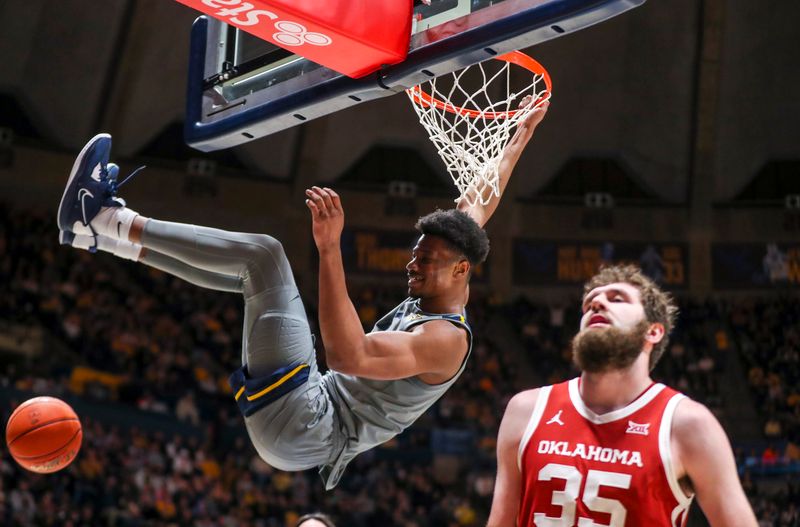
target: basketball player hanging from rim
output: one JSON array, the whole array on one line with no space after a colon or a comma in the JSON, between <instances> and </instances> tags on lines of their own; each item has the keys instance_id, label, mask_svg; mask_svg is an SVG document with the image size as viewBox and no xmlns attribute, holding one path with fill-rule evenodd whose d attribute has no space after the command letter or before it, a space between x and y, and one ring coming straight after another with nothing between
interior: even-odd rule
<instances>
[{"instance_id":1,"label":"basketball player hanging from rim","mask_svg":"<svg viewBox=\"0 0 800 527\"><path fill-rule=\"evenodd\" d=\"M91 140L77 156L57 213L61 242L80 248L105 251L152 266L202 287L243 294L245 306L241 368L231 375L230 382L250 437L259 455L269 464L281 470L296 471L318 467L328 490L337 484L345 467L356 455L386 441L405 430L451 386L462 373L471 350L472 334L464 313L472 267L484 260L490 247L483 226L497 207L499 195L485 203L461 199L456 209L434 212L419 219L416 226L420 234L406 267L408 278L408 298L378 321L372 331L366 335L346 289L340 244L345 215L339 195L329 188L312 187L306 191L306 205L311 214L313 237L319 252L319 324L330 371L323 375L318 371L312 335L289 262L279 241L266 234L244 234L142 217L116 196L118 167L109 161L111 137L102 133ZM523 150L546 111L546 102L520 123L504 151L499 166L500 190L504 189Z\"/></svg>"},{"instance_id":2,"label":"basketball player hanging from rim","mask_svg":"<svg viewBox=\"0 0 800 527\"><path fill-rule=\"evenodd\" d=\"M756 519L739 481L731 446L720 424L706 407L651 379L650 372L666 349L669 331L674 327L677 310L670 296L663 292L637 268L630 266L604 268L585 285L580 328L572 343L574 362L581 371L580 377L558 384L522 392L511 398L500 426L497 445L498 470L489 527L533 526L542 527L678 527L685 526L691 501L695 495L712 527L757 527Z\"/></svg>"}]
</instances>

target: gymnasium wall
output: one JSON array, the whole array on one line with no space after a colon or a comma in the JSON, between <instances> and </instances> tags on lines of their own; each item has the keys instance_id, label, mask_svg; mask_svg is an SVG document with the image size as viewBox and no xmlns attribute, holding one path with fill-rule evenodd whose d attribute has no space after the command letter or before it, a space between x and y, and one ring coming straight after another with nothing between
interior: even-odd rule
<instances>
[{"instance_id":1,"label":"gymnasium wall","mask_svg":"<svg viewBox=\"0 0 800 527\"><path fill-rule=\"evenodd\" d=\"M488 280L477 281L473 288L511 298L522 293L541 299L557 299L577 289L545 283L514 279L513 243L520 239L538 242L568 242L634 244L653 244L657 247L680 245L683 277L676 291L683 294L702 295L709 292L714 282L710 253L695 255L694 251L710 251L710 246L693 246L688 212L683 207L620 207L604 213L611 222L611 228L601 228L587 221L587 215L596 213L581 206L561 206L534 204L508 196L488 225L492 246ZM282 240L304 293L316 295L316 254L311 236L309 214L303 203L303 187L281 182L263 182L237 178L200 178L178 171L152 167L137 175L121 192L133 209L144 215L161 219L208 225L233 230L269 233ZM58 236L54 215L75 154L15 146L11 166L0 167L0 202L14 207L33 208L53 215L53 237ZM714 210L709 228L710 243L729 242L760 244L798 241L798 230L785 227L787 213L779 209L753 208L722 208ZM406 215L388 214L385 192L342 191L347 228L358 231L407 232L407 244L401 243L398 250L407 251L415 238L412 227L417 217L436 208L453 206L449 198L419 198L414 201L416 212ZM380 284L403 286L403 269L400 265L395 272L385 272L372 276L352 268L351 282L358 283L367 280ZM136 166L123 159L122 172L127 173ZM709 261L708 266L697 269L691 267L695 261Z\"/></svg>"}]
</instances>

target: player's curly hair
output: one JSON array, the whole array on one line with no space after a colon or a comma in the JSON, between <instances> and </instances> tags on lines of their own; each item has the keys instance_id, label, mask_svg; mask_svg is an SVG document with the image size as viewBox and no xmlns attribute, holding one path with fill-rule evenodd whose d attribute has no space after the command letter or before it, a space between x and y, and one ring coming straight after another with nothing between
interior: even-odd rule
<instances>
[{"instance_id":1,"label":"player's curly hair","mask_svg":"<svg viewBox=\"0 0 800 527\"><path fill-rule=\"evenodd\" d=\"M663 324L665 331L664 338L654 346L650 356L649 363L650 371L654 368L666 349L669 342L669 336L675 325L679 311L672 296L668 293L661 290L657 284L643 273L639 268L633 265L605 266L584 285L583 297L596 288L615 283L627 283L633 285L639 290L646 317L649 322Z\"/></svg>"},{"instance_id":2,"label":"player's curly hair","mask_svg":"<svg viewBox=\"0 0 800 527\"><path fill-rule=\"evenodd\" d=\"M438 209L433 212L420 218L414 226L421 234L437 236L443 238L457 251L464 255L471 265L477 265L485 260L489 251L489 241L486 233L471 216L457 209L442 210Z\"/></svg>"},{"instance_id":3,"label":"player's curly hair","mask_svg":"<svg viewBox=\"0 0 800 527\"><path fill-rule=\"evenodd\" d=\"M309 520L313 519L318 521L322 523L327 527L336 527L332 519L328 515L318 512L307 514L300 517L295 524L294 527L301 527L303 523Z\"/></svg>"}]
</instances>

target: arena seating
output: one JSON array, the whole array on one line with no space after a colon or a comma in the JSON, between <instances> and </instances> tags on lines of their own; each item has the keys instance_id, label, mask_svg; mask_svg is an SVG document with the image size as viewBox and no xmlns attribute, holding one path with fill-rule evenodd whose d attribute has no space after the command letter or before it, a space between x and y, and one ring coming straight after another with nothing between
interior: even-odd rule
<instances>
[{"instance_id":1,"label":"arena seating","mask_svg":"<svg viewBox=\"0 0 800 527\"><path fill-rule=\"evenodd\" d=\"M52 231L52 214L0 208L0 278L6 287L0 290L0 319L6 328L28 328L42 332L47 360L8 353L0 372L0 407L4 421L17 403L33 395L50 394L74 401L86 432L80 458L65 471L45 477L23 471L6 455L0 462L0 522L4 525L190 525L284 526L303 513L323 507L344 525L464 526L485 524L493 488L495 440L500 417L511 394L542 382L558 382L574 374L567 348L579 316L575 306L543 306L523 299L499 306L484 298L473 298L468 311L477 337L469 367L454 388L404 435L358 458L336 490L326 495L314 471L290 474L274 470L260 460L247 439L225 379L239 361L241 309L237 296L205 291L154 271L109 257L60 248ZM726 360L742 360L755 403L765 414L763 440L737 448L742 479L764 525L798 525L800 417L798 365L800 303L796 298L760 300L712 301L681 300L682 320L654 377L702 401L720 415L731 414L719 392ZM365 328L403 296L403 291L364 286L354 292ZM515 357L485 331L496 317L509 320L525 356ZM519 360L540 379L523 378ZM312 320L315 299L306 299Z\"/></svg>"}]
</instances>

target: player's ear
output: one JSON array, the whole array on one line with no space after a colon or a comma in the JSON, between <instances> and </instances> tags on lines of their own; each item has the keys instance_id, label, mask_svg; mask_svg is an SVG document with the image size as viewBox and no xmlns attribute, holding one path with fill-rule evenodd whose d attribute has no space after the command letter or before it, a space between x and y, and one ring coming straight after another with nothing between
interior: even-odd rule
<instances>
[{"instance_id":1,"label":"player's ear","mask_svg":"<svg viewBox=\"0 0 800 527\"><path fill-rule=\"evenodd\" d=\"M453 270L453 277L465 277L469 276L471 266L469 262L466 258L460 258L456 263Z\"/></svg>"},{"instance_id":2,"label":"player's ear","mask_svg":"<svg viewBox=\"0 0 800 527\"><path fill-rule=\"evenodd\" d=\"M657 344L664 338L665 334L665 328L663 324L659 323L651 323L649 328L645 336L646 341L652 343L653 345Z\"/></svg>"}]
</instances>

